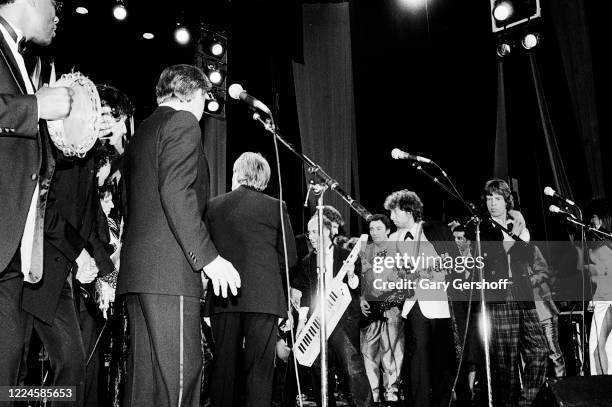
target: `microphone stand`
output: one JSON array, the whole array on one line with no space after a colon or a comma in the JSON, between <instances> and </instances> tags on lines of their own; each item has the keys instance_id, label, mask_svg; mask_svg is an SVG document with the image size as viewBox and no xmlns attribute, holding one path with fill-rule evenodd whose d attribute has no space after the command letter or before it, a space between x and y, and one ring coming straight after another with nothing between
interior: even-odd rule
<instances>
[{"instance_id":1,"label":"microphone stand","mask_svg":"<svg viewBox=\"0 0 612 407\"><path fill-rule=\"evenodd\" d=\"M355 211L367 221L373 215L342 189L339 183L330 176L317 164L307 156L299 152L288 142L281 137L271 116L264 121L256 110L253 114L253 119L263 124L264 128L308 166L308 171L314 175L318 175L321 179L321 183L311 183L308 190L317 196L318 229L317 268L319 288L318 299L319 306L320 342L321 407L329 407L328 398L329 391L328 382L327 322L326 318L327 312L327 300L325 278L326 278L324 237L323 230L323 196L326 190L330 189L337 193Z\"/></svg>"},{"instance_id":2,"label":"microphone stand","mask_svg":"<svg viewBox=\"0 0 612 407\"><path fill-rule=\"evenodd\" d=\"M481 256L482 248L480 234L480 226L483 220L477 212L475 205L465 200L460 194L454 186L450 178L442 168L436 163L431 161L440 171L453 187L452 191L447 185L440 182L438 178L431 175L417 162L413 162L412 166L425 175L447 193L459 201L465 206L472 216L469 222L474 223L476 227L476 257ZM488 406L493 407L491 372L489 329L489 322L488 312L486 306L484 284L481 284L480 291L481 320L483 328L483 342L485 358L485 364L487 388L488 400ZM482 267L477 267L479 271L478 279L484 283L484 272Z\"/></svg>"},{"instance_id":3,"label":"microphone stand","mask_svg":"<svg viewBox=\"0 0 612 407\"><path fill-rule=\"evenodd\" d=\"M253 112L253 120L259 121L264 127L270 133L279 141L284 145L308 167L308 171L314 175L318 175L327 186L336 193L354 210L363 218L367 221L372 215L369 211L342 189L339 183L324 171L322 167L317 164L303 153L299 152L288 142L281 137L274 124L269 118L264 121L261 117L258 112Z\"/></svg>"}]
</instances>

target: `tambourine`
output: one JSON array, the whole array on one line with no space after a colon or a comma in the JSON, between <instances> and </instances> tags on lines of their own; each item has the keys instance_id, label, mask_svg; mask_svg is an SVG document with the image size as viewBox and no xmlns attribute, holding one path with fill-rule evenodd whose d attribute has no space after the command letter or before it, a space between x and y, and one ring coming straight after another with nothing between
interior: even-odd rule
<instances>
[{"instance_id":1,"label":"tambourine","mask_svg":"<svg viewBox=\"0 0 612 407\"><path fill-rule=\"evenodd\" d=\"M79 72L73 72L62 76L53 86L62 87L70 87L74 92L71 109L69 116L62 120L47 121L50 137L58 149L62 151L64 155L71 156L84 157L93 146L100 135L100 130L102 122L102 109L99 94L93 82Z\"/></svg>"}]
</instances>

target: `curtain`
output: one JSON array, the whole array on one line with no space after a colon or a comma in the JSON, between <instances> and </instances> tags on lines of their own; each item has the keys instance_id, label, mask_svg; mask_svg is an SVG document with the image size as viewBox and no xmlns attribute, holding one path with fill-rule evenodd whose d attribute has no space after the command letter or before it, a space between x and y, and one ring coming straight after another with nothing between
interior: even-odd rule
<instances>
[{"instance_id":1,"label":"curtain","mask_svg":"<svg viewBox=\"0 0 612 407\"><path fill-rule=\"evenodd\" d=\"M583 147L590 182L594 195L604 195L604 186L602 158L599 131L599 124L597 112L595 86L589 34L584 2L583 0L555 0L547 2L553 20L568 85Z\"/></svg>"},{"instance_id":2,"label":"curtain","mask_svg":"<svg viewBox=\"0 0 612 407\"><path fill-rule=\"evenodd\" d=\"M509 174L508 159L508 135L507 128L506 105L506 98L504 82L504 70L503 61L500 59L497 66L498 76L497 112L496 134L494 158L494 177L502 179L508 179Z\"/></svg>"},{"instance_id":3,"label":"curtain","mask_svg":"<svg viewBox=\"0 0 612 407\"><path fill-rule=\"evenodd\" d=\"M297 108L303 153L322 167L330 176L334 178L347 193L352 194L352 162L354 150L353 145L355 138L355 119L349 2L326 4L304 4L302 9L303 17L303 49L304 63L293 63ZM350 230L350 207L335 193L328 191L325 195L324 202L337 208L345 220L345 230L348 234ZM310 197L311 207L314 211L314 198ZM306 168L306 177L309 181L311 176Z\"/></svg>"},{"instance_id":4,"label":"curtain","mask_svg":"<svg viewBox=\"0 0 612 407\"><path fill-rule=\"evenodd\" d=\"M227 128L226 121L211 117L204 117L203 128L203 144L205 153L208 163L210 175L210 192L209 197L211 198L227 192L226 181L226 161L227 139Z\"/></svg>"}]
</instances>

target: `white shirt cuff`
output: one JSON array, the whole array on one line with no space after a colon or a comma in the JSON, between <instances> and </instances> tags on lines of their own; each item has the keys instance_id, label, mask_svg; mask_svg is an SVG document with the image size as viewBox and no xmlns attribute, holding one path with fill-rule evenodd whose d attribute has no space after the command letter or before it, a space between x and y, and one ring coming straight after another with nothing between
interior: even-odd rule
<instances>
[{"instance_id":1,"label":"white shirt cuff","mask_svg":"<svg viewBox=\"0 0 612 407\"><path fill-rule=\"evenodd\" d=\"M359 283L359 279L357 275L353 275L352 277L348 279L348 284L351 289L355 289L358 287Z\"/></svg>"},{"instance_id":2,"label":"white shirt cuff","mask_svg":"<svg viewBox=\"0 0 612 407\"><path fill-rule=\"evenodd\" d=\"M309 307L300 307L298 311L299 316L299 320L307 320L308 315Z\"/></svg>"}]
</instances>

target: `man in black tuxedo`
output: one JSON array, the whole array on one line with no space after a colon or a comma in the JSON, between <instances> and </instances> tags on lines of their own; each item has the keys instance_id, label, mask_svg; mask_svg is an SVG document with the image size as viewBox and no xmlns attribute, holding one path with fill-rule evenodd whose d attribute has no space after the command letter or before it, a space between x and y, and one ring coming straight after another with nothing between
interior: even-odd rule
<instances>
[{"instance_id":1,"label":"man in black tuxedo","mask_svg":"<svg viewBox=\"0 0 612 407\"><path fill-rule=\"evenodd\" d=\"M200 342L200 303L208 277L212 280L215 293L227 296L227 287L235 296L240 285L240 277L232 265L218 254L203 220L209 189L209 172L203 149L199 124L211 84L200 69L189 65L177 65L164 69L155 88L159 107L139 127L127 148L125 166L128 211L121 257L121 271L118 277L117 294L127 294L126 298L130 328L130 351L125 398L125 406L200 406L202 354Z\"/></svg>"},{"instance_id":2,"label":"man in black tuxedo","mask_svg":"<svg viewBox=\"0 0 612 407\"><path fill-rule=\"evenodd\" d=\"M50 44L54 35L57 22L54 1L0 0L0 167L0 279L0 367L0 385L16 385L23 347L24 316L20 308L23 281L35 283L41 280L43 269L43 228L48 191L55 166L45 121L65 118L69 114L71 103L71 91L66 88L43 88L35 92L27 73L19 44L26 40L44 46Z\"/></svg>"},{"instance_id":3,"label":"man in black tuxedo","mask_svg":"<svg viewBox=\"0 0 612 407\"><path fill-rule=\"evenodd\" d=\"M285 265L285 251L283 241L283 221L288 265L293 268L297 261L295 242L292 229L285 205L282 203L282 220L279 200L262 193L271 177L269 163L259 154L248 152L242 154L235 162L233 168L232 191L209 201L206 218L213 241L220 255L231 261L240 274L242 283L239 295L228 299L214 298L209 292L207 303L210 307L211 324L215 346L215 358L211 387L211 400L214 407L250 406L255 407L269 407L271 403L275 353L279 319L288 318L287 311ZM240 358L244 368L246 383L244 403L239 402L237 380Z\"/></svg>"},{"instance_id":4,"label":"man in black tuxedo","mask_svg":"<svg viewBox=\"0 0 612 407\"><path fill-rule=\"evenodd\" d=\"M372 394L366 373L363 357L360 352L360 338L359 323L361 311L360 306L360 286L359 277L361 269L359 258L356 263L350 266L344 281L349 286L352 299L350 304L343 314L328 340L329 355L333 353L340 364L344 375L348 380L354 405L358 407L372 406ZM309 317L318 303L317 290L318 292L317 255L315 250L303 259L297 275L292 279L292 286L302 291L300 314L297 330L297 335L304 328ZM330 287L332 279L338 274L350 252L332 243L332 233L333 227L331 221L323 217L323 229L325 257L326 287ZM315 213L308 223L308 236L313 246L317 251L319 238L318 227L318 217ZM314 391L320 406L320 369L318 357L311 369ZM331 384L328 396L328 405L336 406ZM328 374L331 381L334 375Z\"/></svg>"}]
</instances>

